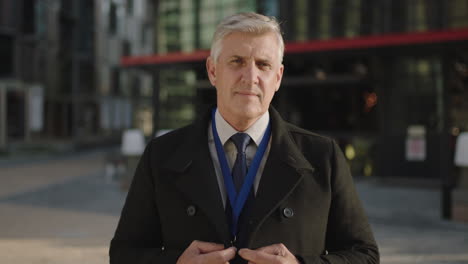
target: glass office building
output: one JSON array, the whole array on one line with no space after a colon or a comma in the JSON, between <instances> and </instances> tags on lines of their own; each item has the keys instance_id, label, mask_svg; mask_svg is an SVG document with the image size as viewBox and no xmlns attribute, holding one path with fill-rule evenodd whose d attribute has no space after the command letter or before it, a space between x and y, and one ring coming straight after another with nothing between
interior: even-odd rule
<instances>
[{"instance_id":1,"label":"glass office building","mask_svg":"<svg viewBox=\"0 0 468 264\"><path fill-rule=\"evenodd\" d=\"M277 17L281 23L286 43L285 72L282 85L273 102L285 118L300 126L335 138L343 148L355 175L377 175L381 177L401 176L439 180L442 170L448 174L454 139L461 131L468 131L468 0L309 0L222 0L174 1L164 0L157 4L155 39L157 53L153 56L123 58L123 67L138 67L153 72L156 84L153 91L155 129L173 129L191 122L204 107L215 102L215 90L208 82L205 67L205 61L215 26L220 19L230 14L242 11L255 11Z\"/></svg>"}]
</instances>

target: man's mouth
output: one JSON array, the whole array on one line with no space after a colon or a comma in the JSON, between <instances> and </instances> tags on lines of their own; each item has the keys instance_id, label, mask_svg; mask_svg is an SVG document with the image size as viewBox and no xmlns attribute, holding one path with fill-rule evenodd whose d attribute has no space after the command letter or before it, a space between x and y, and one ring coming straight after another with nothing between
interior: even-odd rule
<instances>
[{"instance_id":1,"label":"man's mouth","mask_svg":"<svg viewBox=\"0 0 468 264\"><path fill-rule=\"evenodd\" d=\"M243 96L258 96L256 93L248 91L237 91L236 93Z\"/></svg>"}]
</instances>

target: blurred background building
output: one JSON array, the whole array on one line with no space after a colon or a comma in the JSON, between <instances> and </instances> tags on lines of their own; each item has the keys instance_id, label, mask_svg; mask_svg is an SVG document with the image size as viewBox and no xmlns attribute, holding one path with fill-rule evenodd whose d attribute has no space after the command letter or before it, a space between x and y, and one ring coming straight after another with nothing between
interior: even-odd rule
<instances>
[{"instance_id":1,"label":"blurred background building","mask_svg":"<svg viewBox=\"0 0 468 264\"><path fill-rule=\"evenodd\" d=\"M118 143L123 129L140 128L149 138L161 129L172 129L188 124L207 106L215 102L215 89L209 84L205 69L205 61L216 24L225 16L242 11L255 11L277 17L282 25L286 42L285 73L282 86L273 102L286 119L300 126L336 138L345 152L355 175L390 177L398 176L438 181L442 177L448 186L454 182L452 160L455 137L468 128L468 0L216 0L0 0L0 150L10 151L22 148L59 147L80 148Z\"/></svg>"},{"instance_id":2,"label":"blurred background building","mask_svg":"<svg viewBox=\"0 0 468 264\"><path fill-rule=\"evenodd\" d=\"M155 55L126 57L121 61L125 70L141 69L152 73L154 78L154 107L153 126L155 130L176 128L188 123L208 105L215 102L215 90L208 82L205 70L205 61L216 24L222 18L238 11L255 11L276 17L281 21L286 42L285 73L282 86L273 102L285 118L302 127L332 136L338 140L350 162L355 175L377 175L381 177L402 177L435 180L451 175L454 138L462 131L468 131L468 0L310 0L206 0L184 1L161 0L156 2L155 33ZM454 177L446 177L449 185Z\"/></svg>"},{"instance_id":3,"label":"blurred background building","mask_svg":"<svg viewBox=\"0 0 468 264\"><path fill-rule=\"evenodd\" d=\"M151 122L143 122L147 116L151 116L151 77L148 73L136 70L120 71L120 57L153 53L154 12L155 6L154 1L110 0L0 0L0 101L0 150L5 152L26 151L45 149L73 149L106 145L119 142L122 130L130 127L151 125Z\"/></svg>"}]
</instances>

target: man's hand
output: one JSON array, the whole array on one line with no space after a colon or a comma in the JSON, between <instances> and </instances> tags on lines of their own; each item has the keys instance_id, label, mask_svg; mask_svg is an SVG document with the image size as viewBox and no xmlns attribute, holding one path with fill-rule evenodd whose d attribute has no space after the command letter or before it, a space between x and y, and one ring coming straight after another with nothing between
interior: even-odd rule
<instances>
[{"instance_id":1,"label":"man's hand","mask_svg":"<svg viewBox=\"0 0 468 264\"><path fill-rule=\"evenodd\" d=\"M236 253L236 248L232 247L224 249L224 245L206 242L198 241L194 240L190 245L182 254L178 259L177 264L196 264L200 263L207 264L225 264L229 262L229 260L233 259Z\"/></svg>"},{"instance_id":2,"label":"man's hand","mask_svg":"<svg viewBox=\"0 0 468 264\"><path fill-rule=\"evenodd\" d=\"M239 250L239 255L246 260L248 260L250 264L299 264L299 262L295 256L282 244L276 244L264 247L255 250L247 249L243 249Z\"/></svg>"}]
</instances>

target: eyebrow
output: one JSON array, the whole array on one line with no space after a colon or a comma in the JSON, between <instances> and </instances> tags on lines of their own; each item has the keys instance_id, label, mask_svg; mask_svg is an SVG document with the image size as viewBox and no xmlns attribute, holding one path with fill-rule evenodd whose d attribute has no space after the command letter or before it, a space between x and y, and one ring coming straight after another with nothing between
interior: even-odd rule
<instances>
[{"instance_id":1,"label":"eyebrow","mask_svg":"<svg viewBox=\"0 0 468 264\"><path fill-rule=\"evenodd\" d=\"M255 59L255 61L267 62L272 63L273 60L274 59L268 56L264 56L266 57L253 58ZM247 58L246 56L236 55L232 55L227 58L229 59L235 58L238 59L243 59Z\"/></svg>"}]
</instances>

